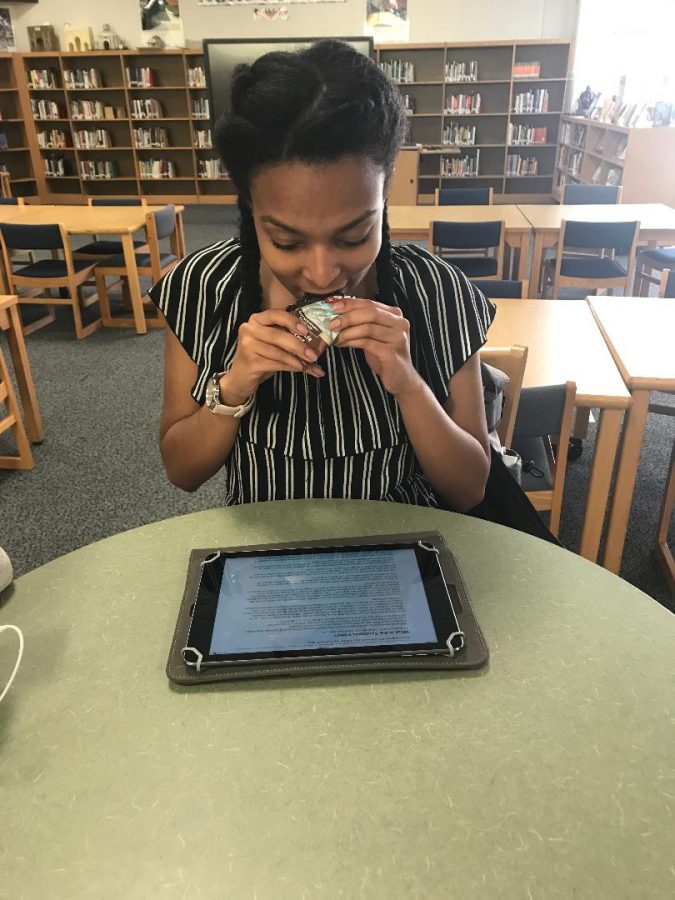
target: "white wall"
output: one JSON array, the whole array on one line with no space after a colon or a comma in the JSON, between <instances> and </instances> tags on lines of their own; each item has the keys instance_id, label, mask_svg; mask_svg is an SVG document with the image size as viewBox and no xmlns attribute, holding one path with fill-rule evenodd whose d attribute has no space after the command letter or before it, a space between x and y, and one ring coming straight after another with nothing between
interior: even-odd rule
<instances>
[{"instance_id":1,"label":"white wall","mask_svg":"<svg viewBox=\"0 0 675 900\"><path fill-rule=\"evenodd\" d=\"M555 38L570 39L574 31L577 0L409 0L410 39L415 42ZM290 6L288 21L254 21L252 7L198 7L196 0L181 0L181 13L186 41L196 43L207 37L265 37L359 35L363 33L366 0L347 0L343 3L309 3ZM106 3L81 0L40 0L39 4L27 6L10 4L18 50L29 50L26 27L47 22L54 25L64 45L61 29L66 21L75 26L90 25L96 33L105 22L109 23L130 47L142 46L145 36L140 27L139 0L116 0Z\"/></svg>"}]
</instances>

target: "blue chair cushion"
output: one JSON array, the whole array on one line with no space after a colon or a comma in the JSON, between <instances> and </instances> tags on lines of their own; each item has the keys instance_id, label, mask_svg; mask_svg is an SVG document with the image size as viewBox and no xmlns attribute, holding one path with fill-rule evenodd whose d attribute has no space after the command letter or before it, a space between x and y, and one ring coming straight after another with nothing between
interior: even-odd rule
<instances>
[{"instance_id":1,"label":"blue chair cushion","mask_svg":"<svg viewBox=\"0 0 675 900\"><path fill-rule=\"evenodd\" d=\"M38 278L67 278L67 268L64 260L43 259L22 268L15 270L14 274L21 277ZM96 263L92 260L81 260L75 259L72 264L76 273L84 269L93 267Z\"/></svg>"},{"instance_id":2,"label":"blue chair cushion","mask_svg":"<svg viewBox=\"0 0 675 900\"><path fill-rule=\"evenodd\" d=\"M459 269L466 275L471 278L476 277L485 277L497 274L497 260L493 258L483 257L452 257L445 257L446 261L450 263Z\"/></svg>"},{"instance_id":3,"label":"blue chair cushion","mask_svg":"<svg viewBox=\"0 0 675 900\"><path fill-rule=\"evenodd\" d=\"M122 242L114 240L97 240L78 248L73 251L75 253L81 253L107 255L119 254L123 252ZM142 247L146 242L136 239L133 243L135 249Z\"/></svg>"},{"instance_id":4,"label":"blue chair cushion","mask_svg":"<svg viewBox=\"0 0 675 900\"><path fill-rule=\"evenodd\" d=\"M553 481L547 458L544 439L540 437L526 438L513 438L512 448L520 454L523 462L523 469L521 479L521 487L527 492L533 492L552 489ZM544 475L534 474L527 471L527 463L533 463Z\"/></svg>"},{"instance_id":5,"label":"blue chair cushion","mask_svg":"<svg viewBox=\"0 0 675 900\"><path fill-rule=\"evenodd\" d=\"M658 248L651 250L645 251L640 254L640 258L642 262L653 263L655 268L675 268L675 247L666 247L664 248Z\"/></svg>"},{"instance_id":6,"label":"blue chair cushion","mask_svg":"<svg viewBox=\"0 0 675 900\"><path fill-rule=\"evenodd\" d=\"M614 259L588 256L563 257L561 268L561 275L574 278L617 278L626 276L626 269Z\"/></svg>"}]
</instances>

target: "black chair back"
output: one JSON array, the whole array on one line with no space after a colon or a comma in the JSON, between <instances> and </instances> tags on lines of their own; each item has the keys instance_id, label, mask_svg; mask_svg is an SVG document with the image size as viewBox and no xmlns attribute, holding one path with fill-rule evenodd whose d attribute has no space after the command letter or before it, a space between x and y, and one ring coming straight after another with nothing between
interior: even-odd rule
<instances>
[{"instance_id":1,"label":"black chair back","mask_svg":"<svg viewBox=\"0 0 675 900\"><path fill-rule=\"evenodd\" d=\"M452 188L448 189L440 189L438 201L439 205L490 205L491 201L490 196L490 188Z\"/></svg>"},{"instance_id":2,"label":"black chair back","mask_svg":"<svg viewBox=\"0 0 675 900\"><path fill-rule=\"evenodd\" d=\"M564 249L608 249L621 250L632 246L640 222L584 222L567 220L565 224L563 243Z\"/></svg>"},{"instance_id":3,"label":"black chair back","mask_svg":"<svg viewBox=\"0 0 675 900\"><path fill-rule=\"evenodd\" d=\"M489 298L522 298L523 282L521 281L507 280L471 279L472 284L484 293Z\"/></svg>"},{"instance_id":4,"label":"black chair back","mask_svg":"<svg viewBox=\"0 0 675 900\"><path fill-rule=\"evenodd\" d=\"M64 249L60 226L56 224L36 225L0 223L0 228L7 249L28 250L45 250Z\"/></svg>"},{"instance_id":5,"label":"black chair back","mask_svg":"<svg viewBox=\"0 0 675 900\"><path fill-rule=\"evenodd\" d=\"M15 197L0 197L0 205L19 205L19 200Z\"/></svg>"},{"instance_id":6,"label":"black chair back","mask_svg":"<svg viewBox=\"0 0 675 900\"><path fill-rule=\"evenodd\" d=\"M569 183L565 185L563 197L563 204L577 205L588 204L615 204L619 201L620 187L615 185L575 184Z\"/></svg>"},{"instance_id":7,"label":"black chair back","mask_svg":"<svg viewBox=\"0 0 675 900\"><path fill-rule=\"evenodd\" d=\"M670 270L665 283L664 291L662 295L665 298L675 298L675 269Z\"/></svg>"},{"instance_id":8,"label":"black chair back","mask_svg":"<svg viewBox=\"0 0 675 900\"><path fill-rule=\"evenodd\" d=\"M139 206L143 204L141 198L91 198L91 206Z\"/></svg>"},{"instance_id":9,"label":"black chair back","mask_svg":"<svg viewBox=\"0 0 675 900\"><path fill-rule=\"evenodd\" d=\"M502 221L472 222L441 222L433 221L432 240L433 245L440 248L458 250L482 248L495 248L500 246Z\"/></svg>"},{"instance_id":10,"label":"black chair back","mask_svg":"<svg viewBox=\"0 0 675 900\"><path fill-rule=\"evenodd\" d=\"M154 217L158 241L168 237L174 233L176 217L174 205L168 205L160 210L151 213Z\"/></svg>"},{"instance_id":11,"label":"black chair back","mask_svg":"<svg viewBox=\"0 0 675 900\"><path fill-rule=\"evenodd\" d=\"M566 401L567 388L565 384L522 389L513 433L514 441L518 438L534 438L557 434L560 430Z\"/></svg>"}]
</instances>

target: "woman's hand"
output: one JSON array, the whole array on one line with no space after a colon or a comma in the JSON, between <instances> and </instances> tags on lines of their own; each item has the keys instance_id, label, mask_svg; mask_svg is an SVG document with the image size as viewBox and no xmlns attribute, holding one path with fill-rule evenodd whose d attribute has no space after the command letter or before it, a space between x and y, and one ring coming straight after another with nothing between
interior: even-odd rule
<instances>
[{"instance_id":1,"label":"woman's hand","mask_svg":"<svg viewBox=\"0 0 675 900\"><path fill-rule=\"evenodd\" d=\"M380 378L386 390L395 396L399 396L414 388L418 388L421 380L411 361L409 339L409 324L398 307L389 306L373 300L349 298L333 301L333 309L341 314L331 322L331 329L340 332L335 346L342 348L358 348L364 351L366 360L371 368Z\"/></svg>"},{"instance_id":2,"label":"woman's hand","mask_svg":"<svg viewBox=\"0 0 675 900\"><path fill-rule=\"evenodd\" d=\"M257 390L260 384L275 373L283 371L304 372L318 378L326 374L316 362L318 355L290 331L306 336L309 332L306 326L291 312L280 309L269 309L254 314L239 327L236 352L230 369L221 379L221 396L228 405L242 403Z\"/></svg>"}]
</instances>

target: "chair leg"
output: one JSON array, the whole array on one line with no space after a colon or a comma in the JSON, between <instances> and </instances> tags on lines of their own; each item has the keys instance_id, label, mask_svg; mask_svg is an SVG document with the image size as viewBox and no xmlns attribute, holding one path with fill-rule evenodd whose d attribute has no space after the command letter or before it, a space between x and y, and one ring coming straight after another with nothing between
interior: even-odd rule
<instances>
[{"instance_id":1,"label":"chair leg","mask_svg":"<svg viewBox=\"0 0 675 900\"><path fill-rule=\"evenodd\" d=\"M9 378L9 373L1 351L0 352L0 386L5 385L6 395L4 399L9 414L8 419L9 428L13 428L18 450L18 456L0 456L0 468L7 468L25 470L33 469L34 461L30 444L20 412L12 383Z\"/></svg>"},{"instance_id":2,"label":"chair leg","mask_svg":"<svg viewBox=\"0 0 675 900\"><path fill-rule=\"evenodd\" d=\"M22 329L24 336L30 335L32 333L39 330L49 324L55 321L56 315L55 306L51 305L47 305L48 312L43 316L27 325L21 320ZM21 306L21 304L19 300L19 310Z\"/></svg>"},{"instance_id":3,"label":"chair leg","mask_svg":"<svg viewBox=\"0 0 675 900\"><path fill-rule=\"evenodd\" d=\"M69 287L72 307L75 324L76 339L84 339L100 328L102 323L100 318L85 326L82 317L82 305L80 295L80 288L71 277L69 280Z\"/></svg>"},{"instance_id":4,"label":"chair leg","mask_svg":"<svg viewBox=\"0 0 675 900\"><path fill-rule=\"evenodd\" d=\"M96 288L99 300L99 305L101 316L101 320L104 327L110 327L112 324L112 319L109 296L106 284L105 277L102 273L95 271L96 283Z\"/></svg>"}]
</instances>

